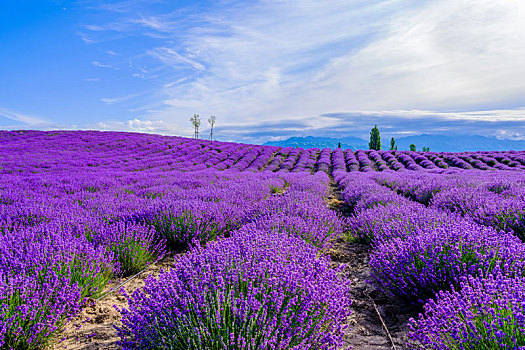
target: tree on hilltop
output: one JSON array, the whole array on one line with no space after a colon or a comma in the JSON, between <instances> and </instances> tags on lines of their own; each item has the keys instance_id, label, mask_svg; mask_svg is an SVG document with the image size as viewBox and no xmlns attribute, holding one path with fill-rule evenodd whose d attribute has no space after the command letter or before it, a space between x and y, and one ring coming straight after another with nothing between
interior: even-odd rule
<instances>
[{"instance_id":1,"label":"tree on hilltop","mask_svg":"<svg viewBox=\"0 0 525 350\"><path fill-rule=\"evenodd\" d=\"M392 137L390 143L391 145L390 150L397 150L397 144L396 146L394 137Z\"/></svg>"},{"instance_id":2,"label":"tree on hilltop","mask_svg":"<svg viewBox=\"0 0 525 350\"><path fill-rule=\"evenodd\" d=\"M210 136L210 141L213 141L213 129L216 119L216 117L212 115L208 119L208 121L211 127Z\"/></svg>"},{"instance_id":3,"label":"tree on hilltop","mask_svg":"<svg viewBox=\"0 0 525 350\"><path fill-rule=\"evenodd\" d=\"M378 130L377 125L375 125L372 129L370 133L370 136L369 149L374 150L380 150L381 148L381 142L379 128Z\"/></svg>"},{"instance_id":4,"label":"tree on hilltop","mask_svg":"<svg viewBox=\"0 0 525 350\"><path fill-rule=\"evenodd\" d=\"M201 123L201 122L200 118L198 114L194 114L194 116L190 118L190 121L194 127L195 131L194 136L195 139L198 139L199 135L199 127Z\"/></svg>"},{"instance_id":5,"label":"tree on hilltop","mask_svg":"<svg viewBox=\"0 0 525 350\"><path fill-rule=\"evenodd\" d=\"M410 146L410 151L416 151L416 147L415 144L410 144L409 148Z\"/></svg>"}]
</instances>

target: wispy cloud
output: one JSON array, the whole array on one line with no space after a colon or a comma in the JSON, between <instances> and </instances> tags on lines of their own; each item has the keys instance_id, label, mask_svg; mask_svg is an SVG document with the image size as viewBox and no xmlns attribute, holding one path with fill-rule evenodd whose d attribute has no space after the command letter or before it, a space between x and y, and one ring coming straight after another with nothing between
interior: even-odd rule
<instances>
[{"instance_id":1,"label":"wispy cloud","mask_svg":"<svg viewBox=\"0 0 525 350\"><path fill-rule=\"evenodd\" d=\"M53 121L48 118L20 112L5 108L0 108L0 128L6 130L34 129L41 130L74 130L80 128L81 126L74 123L58 123ZM5 119L4 123L1 119Z\"/></svg>"},{"instance_id":2,"label":"wispy cloud","mask_svg":"<svg viewBox=\"0 0 525 350\"><path fill-rule=\"evenodd\" d=\"M453 126L480 125L472 128L482 134L509 134L512 130L504 125L523 126L525 97L525 41L525 2L495 2L487 0L388 0L326 0L321 2L312 0L267 0L254 2L217 2L211 10L192 13L189 9L137 15L123 10L129 2L113 4L105 9L123 15L113 23L86 26L87 30L100 33L106 30L118 31L122 34L152 36L156 38L129 60L137 67L160 73L151 76L138 71L132 72L157 84L148 101L152 107L143 111L145 120L161 120L173 130L185 130L191 114L216 115L224 128L229 128L231 137L241 137L242 131L258 133L254 127L299 121L303 128L267 128L267 133L324 132L339 126L349 127L374 122L390 123L393 132L450 131ZM405 130L393 119L418 121Z\"/></svg>"},{"instance_id":3,"label":"wispy cloud","mask_svg":"<svg viewBox=\"0 0 525 350\"><path fill-rule=\"evenodd\" d=\"M96 41L90 38L87 34L81 32L77 34L81 37L81 38L84 43L90 45L88 44L92 44L96 43Z\"/></svg>"},{"instance_id":4,"label":"wispy cloud","mask_svg":"<svg viewBox=\"0 0 525 350\"><path fill-rule=\"evenodd\" d=\"M109 64L104 64L98 61L92 61L92 65L97 67L104 68L118 69L116 70L120 69L119 68Z\"/></svg>"},{"instance_id":5,"label":"wispy cloud","mask_svg":"<svg viewBox=\"0 0 525 350\"><path fill-rule=\"evenodd\" d=\"M191 58L187 56L183 56L174 50L170 48L165 47L161 47L154 50L148 51L147 53L167 65L171 67L176 68L182 64L186 64L191 66L195 70L201 71L205 69L204 65Z\"/></svg>"},{"instance_id":6,"label":"wispy cloud","mask_svg":"<svg viewBox=\"0 0 525 350\"><path fill-rule=\"evenodd\" d=\"M151 29L155 31L165 32L169 33L174 31L174 30L178 29L177 23L170 19L165 16L148 16L146 17L142 16L138 19L132 19L130 23L135 23L140 25L146 28Z\"/></svg>"},{"instance_id":7,"label":"wispy cloud","mask_svg":"<svg viewBox=\"0 0 525 350\"><path fill-rule=\"evenodd\" d=\"M20 126L20 123L30 126L44 126L52 123L43 118L25 114L20 113L4 108L0 108L0 116L11 120L17 122Z\"/></svg>"},{"instance_id":8,"label":"wispy cloud","mask_svg":"<svg viewBox=\"0 0 525 350\"><path fill-rule=\"evenodd\" d=\"M131 94L124 96L112 98L102 98L101 101L107 104L112 104L127 101L135 98L144 94L140 93L137 93L139 94Z\"/></svg>"}]
</instances>

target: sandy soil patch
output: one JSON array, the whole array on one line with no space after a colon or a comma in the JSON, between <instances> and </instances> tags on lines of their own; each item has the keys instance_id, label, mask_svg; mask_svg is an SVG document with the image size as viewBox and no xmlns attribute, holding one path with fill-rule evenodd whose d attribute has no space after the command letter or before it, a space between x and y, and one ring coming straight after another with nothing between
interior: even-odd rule
<instances>
[{"instance_id":1,"label":"sandy soil patch","mask_svg":"<svg viewBox=\"0 0 525 350\"><path fill-rule=\"evenodd\" d=\"M101 300L89 299L85 308L69 323L60 335L59 333L57 342L52 349L55 350L101 350L120 349L121 347L117 345L117 341L120 340L114 326L121 326L121 317L115 306L119 308L127 308L128 304L126 298L119 292L120 288L119 289L104 296ZM131 280L122 287L130 294L135 290L144 286L144 281L147 277L152 276L156 277L161 274L161 270L168 271L174 263L174 256L166 256L161 260L154 264L149 266L142 274ZM128 279L127 277L122 279L118 279L106 287L106 292L115 288Z\"/></svg>"}]
</instances>

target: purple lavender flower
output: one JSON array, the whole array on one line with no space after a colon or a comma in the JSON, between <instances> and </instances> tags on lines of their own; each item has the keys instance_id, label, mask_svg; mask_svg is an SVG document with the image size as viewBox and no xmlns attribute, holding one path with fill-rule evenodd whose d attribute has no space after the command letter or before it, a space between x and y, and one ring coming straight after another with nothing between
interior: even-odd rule
<instances>
[{"instance_id":1,"label":"purple lavender flower","mask_svg":"<svg viewBox=\"0 0 525 350\"><path fill-rule=\"evenodd\" d=\"M144 290L138 290L128 297L130 308L121 310L124 326L117 328L123 349L199 348L248 349L334 349L342 344L342 328L340 323L349 313L348 286L330 266L329 258L317 257L316 249L293 237L280 233L244 229L230 237L210 244L203 248L197 248L177 261L171 271L160 276L158 280L151 278L147 280Z\"/></svg>"},{"instance_id":2,"label":"purple lavender flower","mask_svg":"<svg viewBox=\"0 0 525 350\"><path fill-rule=\"evenodd\" d=\"M499 269L503 270L507 275L517 275L522 273L525 265L525 246L514 236L465 220L456 220L440 223L435 227L417 227L407 238L397 238L381 243L371 252L370 261L374 283L381 289L388 293L403 297L416 303L420 303L431 297L440 290L448 290L452 287L458 288L462 280L468 276L486 276Z\"/></svg>"},{"instance_id":3,"label":"purple lavender flower","mask_svg":"<svg viewBox=\"0 0 525 350\"><path fill-rule=\"evenodd\" d=\"M435 300L430 300L424 307L424 314L420 314L418 320L411 319L410 326L412 330L409 336L417 349L423 346L428 349L525 349L525 319L524 315L525 295L525 279L521 277L508 277L499 273L484 278L480 277L468 277L461 284L460 289L443 292L439 292Z\"/></svg>"}]
</instances>

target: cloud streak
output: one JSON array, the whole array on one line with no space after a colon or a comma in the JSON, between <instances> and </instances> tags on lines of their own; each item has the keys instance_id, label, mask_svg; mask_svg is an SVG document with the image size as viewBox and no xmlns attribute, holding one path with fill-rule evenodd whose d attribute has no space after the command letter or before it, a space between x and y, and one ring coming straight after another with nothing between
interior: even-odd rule
<instances>
[{"instance_id":1,"label":"cloud streak","mask_svg":"<svg viewBox=\"0 0 525 350\"><path fill-rule=\"evenodd\" d=\"M138 94L131 94L124 96L112 98L102 98L101 101L107 104L111 104L118 103L131 100L137 97L143 95L140 93Z\"/></svg>"},{"instance_id":2,"label":"cloud streak","mask_svg":"<svg viewBox=\"0 0 525 350\"><path fill-rule=\"evenodd\" d=\"M37 127L51 124L52 123L43 118L33 116L12 111L4 108L0 108L0 116L10 120L16 122L17 125L24 125Z\"/></svg>"}]
</instances>

